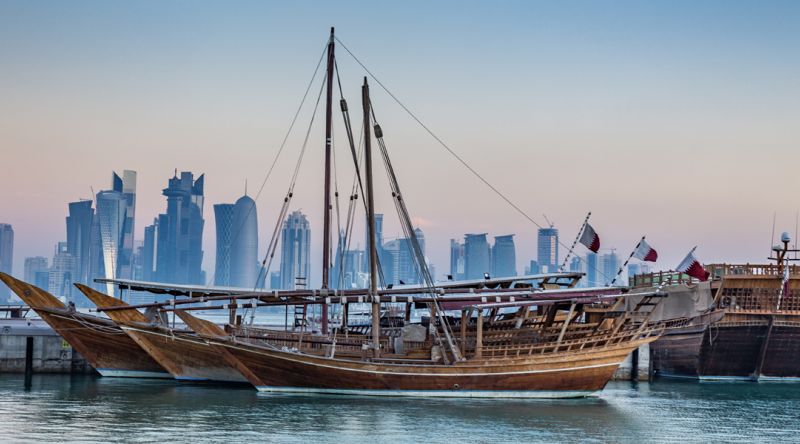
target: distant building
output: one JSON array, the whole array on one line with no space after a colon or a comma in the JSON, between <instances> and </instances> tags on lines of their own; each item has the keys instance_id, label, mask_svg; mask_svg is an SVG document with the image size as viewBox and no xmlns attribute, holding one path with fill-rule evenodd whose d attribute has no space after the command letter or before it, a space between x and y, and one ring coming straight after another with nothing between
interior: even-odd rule
<instances>
[{"instance_id":1,"label":"distant building","mask_svg":"<svg viewBox=\"0 0 800 444\"><path fill-rule=\"evenodd\" d=\"M569 272L585 273L586 271L584 265L584 263L579 256L573 256L569 263ZM586 286L586 279L584 278L579 281L578 286Z\"/></svg>"},{"instance_id":2,"label":"distant building","mask_svg":"<svg viewBox=\"0 0 800 444\"><path fill-rule=\"evenodd\" d=\"M289 215L283 225L282 234L281 259L281 266L280 273L281 283L280 288L285 289L294 289L297 278L304 279L307 284L310 277L310 226L306 216L298 210Z\"/></svg>"},{"instance_id":3,"label":"distant building","mask_svg":"<svg viewBox=\"0 0 800 444\"><path fill-rule=\"evenodd\" d=\"M75 263L75 272L73 279L77 282L86 285L92 285L92 278L94 277L92 271L92 230L95 214L91 200L81 200L76 202L72 202L68 204L68 215L66 219L67 251L74 257Z\"/></svg>"},{"instance_id":4,"label":"distant building","mask_svg":"<svg viewBox=\"0 0 800 444\"><path fill-rule=\"evenodd\" d=\"M450 242L450 273L449 273L453 280L465 280L465 254L464 243L456 239L451 239Z\"/></svg>"},{"instance_id":5,"label":"distant building","mask_svg":"<svg viewBox=\"0 0 800 444\"><path fill-rule=\"evenodd\" d=\"M537 261L535 260L531 260L526 268L526 274L538 274L540 271L539 265Z\"/></svg>"},{"instance_id":6,"label":"distant building","mask_svg":"<svg viewBox=\"0 0 800 444\"><path fill-rule=\"evenodd\" d=\"M2 223L0 226L0 271L10 275L12 274L13 262L14 232L12 226L9 224ZM7 301L11 293L7 286L2 285L0 289L0 301Z\"/></svg>"},{"instance_id":7,"label":"distant building","mask_svg":"<svg viewBox=\"0 0 800 444\"><path fill-rule=\"evenodd\" d=\"M94 227L96 240L94 244L97 249L94 255L95 260L94 277L109 279L133 277L122 275L121 260L127 215L127 200L123 193L111 190L112 191L100 191L96 196L96 216L94 222ZM115 286L111 283L95 285L98 289L110 295L115 295ZM125 270L130 272L130 263ZM64 253L69 253L68 247ZM125 260L130 261L130 257Z\"/></svg>"},{"instance_id":8,"label":"distant building","mask_svg":"<svg viewBox=\"0 0 800 444\"><path fill-rule=\"evenodd\" d=\"M559 256L558 251L559 244L558 229L552 228L541 228L538 230L537 247L537 261L541 272L553 273L558 271L559 266L558 261Z\"/></svg>"},{"instance_id":9,"label":"distant building","mask_svg":"<svg viewBox=\"0 0 800 444\"><path fill-rule=\"evenodd\" d=\"M230 256L230 285L235 287L248 288L256 288L258 284L258 227L255 200L245 195L235 202L232 222Z\"/></svg>"},{"instance_id":10,"label":"distant building","mask_svg":"<svg viewBox=\"0 0 800 444\"><path fill-rule=\"evenodd\" d=\"M368 275L362 271L364 268L364 262L368 259L364 250L348 250L344 252L341 264L340 270L335 277L338 283L338 288L345 289L362 288L366 288Z\"/></svg>"},{"instance_id":11,"label":"distant building","mask_svg":"<svg viewBox=\"0 0 800 444\"><path fill-rule=\"evenodd\" d=\"M42 289L47 291L49 286L49 262L46 257L38 256L25 258L24 265L24 281Z\"/></svg>"},{"instance_id":12,"label":"distant building","mask_svg":"<svg viewBox=\"0 0 800 444\"><path fill-rule=\"evenodd\" d=\"M137 172L129 170L124 170L121 178L115 171L112 175L112 190L123 195L125 202L125 214L121 239L119 248L117 268L117 277L128 279L133 278L134 230L136 199L136 192Z\"/></svg>"},{"instance_id":13,"label":"distant building","mask_svg":"<svg viewBox=\"0 0 800 444\"><path fill-rule=\"evenodd\" d=\"M603 254L600 258L600 268L602 271L602 280L603 285L609 285L616 276L621 264L620 260L616 252L612 251L611 253ZM616 280L615 284L621 284L620 279Z\"/></svg>"},{"instance_id":14,"label":"distant building","mask_svg":"<svg viewBox=\"0 0 800 444\"><path fill-rule=\"evenodd\" d=\"M87 306L87 304L78 302L85 302L82 297L73 297L72 288L73 279L72 276L76 267L75 259L68 251L67 242L59 242L56 246L54 255L49 273L49 278L48 291L52 294L65 300L70 299L74 300L77 306Z\"/></svg>"},{"instance_id":15,"label":"distant building","mask_svg":"<svg viewBox=\"0 0 800 444\"><path fill-rule=\"evenodd\" d=\"M588 252L585 259L586 267L586 285L589 287L595 287L600 285L599 276L600 276L599 272L598 255L592 252Z\"/></svg>"},{"instance_id":16,"label":"distant building","mask_svg":"<svg viewBox=\"0 0 800 444\"><path fill-rule=\"evenodd\" d=\"M134 243L133 266L133 279L139 281L144 280L144 269L143 265L144 253L143 241L139 240L135 240Z\"/></svg>"},{"instance_id":17,"label":"distant building","mask_svg":"<svg viewBox=\"0 0 800 444\"><path fill-rule=\"evenodd\" d=\"M469 280L474 279L483 279L485 273L491 273L490 249L487 239L487 232L480 234L466 234L464 243L465 259L465 279Z\"/></svg>"},{"instance_id":18,"label":"distant building","mask_svg":"<svg viewBox=\"0 0 800 444\"><path fill-rule=\"evenodd\" d=\"M491 254L492 266L491 277L508 277L517 275L516 266L516 258L515 245L513 235L504 235L502 236L495 236L495 240Z\"/></svg>"},{"instance_id":19,"label":"distant building","mask_svg":"<svg viewBox=\"0 0 800 444\"><path fill-rule=\"evenodd\" d=\"M235 205L231 204L216 204L213 206L215 216L216 238L216 257L215 262L214 285L221 286L231 286L230 276L231 270L231 250L233 218Z\"/></svg>"},{"instance_id":20,"label":"distant building","mask_svg":"<svg viewBox=\"0 0 800 444\"><path fill-rule=\"evenodd\" d=\"M269 288L272 289L281 289L281 281L280 272L276 271L272 272L270 272L269 281Z\"/></svg>"},{"instance_id":21,"label":"distant building","mask_svg":"<svg viewBox=\"0 0 800 444\"><path fill-rule=\"evenodd\" d=\"M156 271L157 267L158 235L158 218L156 218L152 225L146 226L144 230L144 237L141 260L142 264L142 279L146 281L156 281L157 279Z\"/></svg>"},{"instance_id":22,"label":"distant building","mask_svg":"<svg viewBox=\"0 0 800 444\"><path fill-rule=\"evenodd\" d=\"M49 262L47 258L40 256L30 257L25 258L24 263L24 281L31 283L35 280L35 276L37 272L45 271L49 271Z\"/></svg>"},{"instance_id":23,"label":"distant building","mask_svg":"<svg viewBox=\"0 0 800 444\"><path fill-rule=\"evenodd\" d=\"M201 267L203 258L202 237L204 222L203 216L204 196L204 175L200 175L196 180L191 172L181 172L179 178L176 173L168 182L168 187L163 190L163 194L167 199L167 213L159 215L156 245L156 281L181 284L204 284L204 274Z\"/></svg>"}]
</instances>

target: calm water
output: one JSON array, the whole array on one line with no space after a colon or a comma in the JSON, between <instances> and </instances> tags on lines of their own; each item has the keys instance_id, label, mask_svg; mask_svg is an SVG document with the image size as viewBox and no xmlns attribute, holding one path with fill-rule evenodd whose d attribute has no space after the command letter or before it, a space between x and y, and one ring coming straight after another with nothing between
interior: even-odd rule
<instances>
[{"instance_id":1,"label":"calm water","mask_svg":"<svg viewBox=\"0 0 800 444\"><path fill-rule=\"evenodd\" d=\"M268 395L245 388L184 384L151 380L124 380L84 376L36 375L29 391L24 389L21 375L0 375L0 442L196 442L202 440L213 442L364 442L473 442L570 441L625 442L800 441L800 384L700 384L691 382L611 383L598 399L543 401L497 401L402 399Z\"/></svg>"}]
</instances>

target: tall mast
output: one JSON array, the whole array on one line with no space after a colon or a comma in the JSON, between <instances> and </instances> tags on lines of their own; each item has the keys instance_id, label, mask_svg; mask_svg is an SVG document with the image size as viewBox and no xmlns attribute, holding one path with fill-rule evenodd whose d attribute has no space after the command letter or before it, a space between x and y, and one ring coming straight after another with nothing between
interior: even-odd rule
<instances>
[{"instance_id":1,"label":"tall mast","mask_svg":"<svg viewBox=\"0 0 800 444\"><path fill-rule=\"evenodd\" d=\"M378 288L377 281L378 277L377 264L378 263L376 242L374 200L373 177L372 165L370 111L369 87L365 76L362 91L363 121L364 135L364 152L366 181L367 187L366 191L367 203L367 222L370 274L370 294L372 298L372 344L375 358L380 355L380 300L377 292Z\"/></svg>"},{"instance_id":2,"label":"tall mast","mask_svg":"<svg viewBox=\"0 0 800 444\"><path fill-rule=\"evenodd\" d=\"M323 243L322 272L322 289L329 289L329 284L330 259L331 189L331 162L332 140L332 104L333 90L334 54L335 45L334 40L334 29L332 26L327 51L326 113L325 166L324 203ZM323 304L322 309L322 326L323 334L327 334L328 330L328 308L327 304Z\"/></svg>"}]
</instances>

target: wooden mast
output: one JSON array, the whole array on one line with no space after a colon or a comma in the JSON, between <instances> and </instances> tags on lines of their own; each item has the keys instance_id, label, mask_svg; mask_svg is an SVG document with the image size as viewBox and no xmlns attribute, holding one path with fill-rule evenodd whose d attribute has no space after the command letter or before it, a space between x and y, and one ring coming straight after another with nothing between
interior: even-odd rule
<instances>
[{"instance_id":1,"label":"wooden mast","mask_svg":"<svg viewBox=\"0 0 800 444\"><path fill-rule=\"evenodd\" d=\"M325 166L324 203L323 246L323 254L322 261L323 265L322 274L322 284L323 294L329 287L330 256L331 192L331 162L332 140L332 101L333 87L334 53L335 46L334 39L334 29L332 26L327 51L326 115ZM328 304L322 304L322 330L323 334L328 334Z\"/></svg>"},{"instance_id":2,"label":"wooden mast","mask_svg":"<svg viewBox=\"0 0 800 444\"><path fill-rule=\"evenodd\" d=\"M380 299L377 282L378 276L377 263L378 263L376 242L374 200L373 175L372 167L370 110L369 87L365 76L362 91L363 122L364 134L364 152L366 180L367 187L366 191L367 203L367 222L370 274L370 295L372 299L372 344L374 356L378 357L380 353Z\"/></svg>"}]
</instances>

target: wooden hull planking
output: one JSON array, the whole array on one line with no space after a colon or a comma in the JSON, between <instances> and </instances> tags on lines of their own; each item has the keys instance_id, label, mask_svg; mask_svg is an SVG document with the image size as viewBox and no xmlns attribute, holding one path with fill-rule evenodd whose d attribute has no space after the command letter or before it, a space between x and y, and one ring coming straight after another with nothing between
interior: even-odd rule
<instances>
[{"instance_id":1,"label":"wooden hull planking","mask_svg":"<svg viewBox=\"0 0 800 444\"><path fill-rule=\"evenodd\" d=\"M69 310L58 299L41 289L7 275L0 273L0 277L11 289L76 350L102 375L116 377L171 378L169 374L115 324L109 320Z\"/></svg>"},{"instance_id":2,"label":"wooden hull planking","mask_svg":"<svg viewBox=\"0 0 800 444\"><path fill-rule=\"evenodd\" d=\"M277 392L401 396L500 397L525 398L588 396L603 389L619 365L631 351L643 343L650 342L651 338L590 350L565 353L547 354L525 358L472 362L454 365L438 365L390 364L329 358L272 349L262 346L208 338L213 343L224 347L256 376L257 380L253 382L260 391Z\"/></svg>"},{"instance_id":3,"label":"wooden hull planking","mask_svg":"<svg viewBox=\"0 0 800 444\"><path fill-rule=\"evenodd\" d=\"M112 311L108 312L109 316L120 325L123 331L177 380L188 381L207 381L245 383L248 382L238 371L221 358L220 353L201 338L191 332L177 331L150 324L145 316L135 309ZM101 293L86 286L78 285L79 289L94 303L99 307L121 306L126 305L123 301Z\"/></svg>"}]
</instances>

